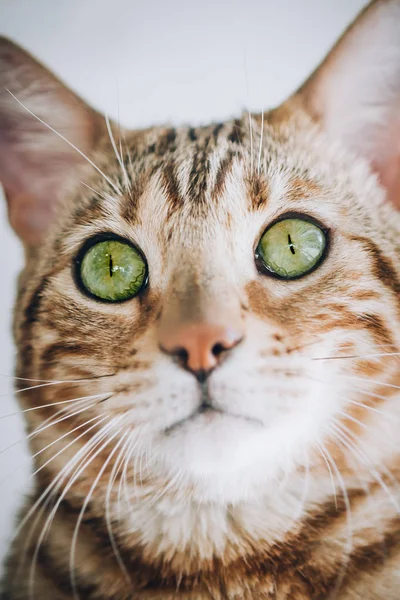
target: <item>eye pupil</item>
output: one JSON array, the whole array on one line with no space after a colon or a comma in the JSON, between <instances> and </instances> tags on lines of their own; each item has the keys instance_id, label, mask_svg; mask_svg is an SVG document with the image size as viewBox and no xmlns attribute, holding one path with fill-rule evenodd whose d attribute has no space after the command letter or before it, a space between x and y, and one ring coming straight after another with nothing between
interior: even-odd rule
<instances>
[{"instance_id":1,"label":"eye pupil","mask_svg":"<svg viewBox=\"0 0 400 600\"><path fill-rule=\"evenodd\" d=\"M109 258L109 269L110 277L114 276L113 275L113 263L112 256L110 253Z\"/></svg>"},{"instance_id":2,"label":"eye pupil","mask_svg":"<svg viewBox=\"0 0 400 600\"><path fill-rule=\"evenodd\" d=\"M289 247L293 255L295 254L295 249L293 244L291 238L290 234L288 234L288 241Z\"/></svg>"}]
</instances>

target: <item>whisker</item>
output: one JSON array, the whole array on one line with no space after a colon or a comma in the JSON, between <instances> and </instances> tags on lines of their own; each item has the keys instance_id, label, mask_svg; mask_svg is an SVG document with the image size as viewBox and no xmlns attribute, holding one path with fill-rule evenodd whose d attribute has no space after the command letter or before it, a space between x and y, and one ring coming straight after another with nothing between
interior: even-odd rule
<instances>
[{"instance_id":1,"label":"whisker","mask_svg":"<svg viewBox=\"0 0 400 600\"><path fill-rule=\"evenodd\" d=\"M88 184L81 180L78 181L85 187L95 194L102 198L103 200L107 201L109 198L104 194L90 186Z\"/></svg>"},{"instance_id":2,"label":"whisker","mask_svg":"<svg viewBox=\"0 0 400 600\"><path fill-rule=\"evenodd\" d=\"M362 422L358 419L354 417L345 411L341 410L337 413L343 416L347 419L358 425L362 428L367 431L370 431L370 427L366 424Z\"/></svg>"},{"instance_id":3,"label":"whisker","mask_svg":"<svg viewBox=\"0 0 400 600\"><path fill-rule=\"evenodd\" d=\"M129 586L131 586L132 582L117 545L115 537L112 528L112 524L110 510L110 496L120 469L124 464L127 453L132 442L129 431L128 433L127 439L120 451L116 460L108 482L105 504L105 514L107 529L113 552L121 570ZM117 505L119 510L119 496L117 496ZM118 509L118 514L120 519L121 514Z\"/></svg>"},{"instance_id":4,"label":"whisker","mask_svg":"<svg viewBox=\"0 0 400 600\"><path fill-rule=\"evenodd\" d=\"M78 463L82 455L89 451L92 445L96 446L99 438L101 439L108 426L107 424L89 440L84 445L66 464L46 488L21 521L15 531L12 540L16 538L34 514L38 510L40 505L48 495L48 498L40 510L27 535L17 571L17 578L20 570L25 562L29 545L38 523L51 497L50 492L54 493L57 492L69 470L73 468L76 463ZM96 423L87 430L62 449L63 452L74 443L99 425ZM42 465L37 472L46 466ZM61 450L53 458L53 459L61 453ZM109 417L105 416L102 421ZM52 460L50 459L47 464Z\"/></svg>"},{"instance_id":5,"label":"whisker","mask_svg":"<svg viewBox=\"0 0 400 600\"><path fill-rule=\"evenodd\" d=\"M260 175L261 169L262 153L262 149L264 130L264 110L262 111L261 120L261 130L259 147L258 164L258 175Z\"/></svg>"},{"instance_id":6,"label":"whisker","mask_svg":"<svg viewBox=\"0 0 400 600\"><path fill-rule=\"evenodd\" d=\"M79 402L86 399L90 399L99 398L110 393L108 392L106 393L98 394L90 396L86 396L68 400L50 403L21 410L15 412L0 416L0 420L1 420L22 414L39 410L45 409L51 407Z\"/></svg>"},{"instance_id":7,"label":"whisker","mask_svg":"<svg viewBox=\"0 0 400 600\"><path fill-rule=\"evenodd\" d=\"M123 175L125 186L128 191L131 189L131 185L122 157L119 153L115 141L111 127L110 121L108 116L106 114L105 119L106 125L110 140L116 157L121 169Z\"/></svg>"},{"instance_id":8,"label":"whisker","mask_svg":"<svg viewBox=\"0 0 400 600\"><path fill-rule=\"evenodd\" d=\"M250 165L251 173L253 173L254 164L253 149L253 132L252 117L250 111L248 111L249 126L250 134Z\"/></svg>"},{"instance_id":9,"label":"whisker","mask_svg":"<svg viewBox=\"0 0 400 600\"><path fill-rule=\"evenodd\" d=\"M120 191L113 181L86 155L76 146L71 142L64 136L43 120L34 113L15 96L9 89L5 87L6 91L11 95L18 104L39 122L55 134L62 140L65 142L73 149L97 171L112 188L118 195L120 195Z\"/></svg>"},{"instance_id":10,"label":"whisker","mask_svg":"<svg viewBox=\"0 0 400 600\"><path fill-rule=\"evenodd\" d=\"M341 473L334 459L328 449L324 445L324 449L327 458L331 465L338 481L342 494L346 512L346 516L347 538L345 554L342 562L343 566L337 578L334 590L331 596L334 598L341 585L346 572L349 560L353 547L353 527L352 510L347 490Z\"/></svg>"},{"instance_id":11,"label":"whisker","mask_svg":"<svg viewBox=\"0 0 400 600\"><path fill-rule=\"evenodd\" d=\"M358 406L375 414L378 414L385 417L389 418L389 419L398 421L400 419L399 418L392 414L387 412L365 404L361 402L359 402L346 398L346 401L353 405Z\"/></svg>"},{"instance_id":12,"label":"whisker","mask_svg":"<svg viewBox=\"0 0 400 600\"><path fill-rule=\"evenodd\" d=\"M99 449L95 451L93 455L81 466L80 466L70 478L47 518L44 526L37 542L31 565L29 580L30 597L33 600L33 585L35 572L35 568L39 551L41 546L51 527L59 507L64 498L75 482L89 465L115 437L122 429L121 427L112 437L104 442ZM112 428L123 417L114 417L104 428L99 440L95 441L94 448L108 435L107 429ZM57 485L57 489L52 492L52 494L57 493L61 482ZM96 439L96 435L91 441L92 442ZM48 501L47 500L43 508L47 505Z\"/></svg>"},{"instance_id":13,"label":"whisker","mask_svg":"<svg viewBox=\"0 0 400 600\"><path fill-rule=\"evenodd\" d=\"M393 384L368 378L364 378L352 375L338 374L337 376L341 378L349 379L353 379L353 380L375 384L384 387L386 387L400 390L400 386ZM359 391L363 391L365 390L361 390Z\"/></svg>"},{"instance_id":14,"label":"whisker","mask_svg":"<svg viewBox=\"0 0 400 600\"><path fill-rule=\"evenodd\" d=\"M52 415L43 423L29 434L23 438L21 438L7 447L1 450L0 455L14 447L18 444L30 439L34 437L40 433L61 422L65 420L73 417L95 406L97 403L93 403L80 409L71 413L70 412L65 416L52 422L48 422L58 414L65 412L62 410L57 412L56 415ZM81 402L86 402L86 400L82 400Z\"/></svg>"},{"instance_id":15,"label":"whisker","mask_svg":"<svg viewBox=\"0 0 400 600\"><path fill-rule=\"evenodd\" d=\"M24 437L1 449L0 456L12 448L32 438L53 426L79 414L92 407L96 404L92 404L88 406L72 413L68 414L64 417L53 422L48 423L53 417L55 415L52 415L43 423L40 426Z\"/></svg>"},{"instance_id":16,"label":"whisker","mask_svg":"<svg viewBox=\"0 0 400 600\"><path fill-rule=\"evenodd\" d=\"M323 458L327 467L329 474L331 482L334 499L335 507L337 511L338 506L337 499L336 487L331 466L325 453L324 446L323 444L315 443L315 445Z\"/></svg>"},{"instance_id":17,"label":"whisker","mask_svg":"<svg viewBox=\"0 0 400 600\"><path fill-rule=\"evenodd\" d=\"M311 347L321 342L322 340L321 336L314 336L317 338L312 341L301 344L297 346L291 347L288 349L288 353L296 352L297 351L302 350L305 348ZM309 359L312 357L303 357Z\"/></svg>"},{"instance_id":18,"label":"whisker","mask_svg":"<svg viewBox=\"0 0 400 600\"><path fill-rule=\"evenodd\" d=\"M13 476L15 472L44 452L65 438L94 421L100 421L101 422L107 418L107 416L98 415L79 425L73 429L68 431L61 436L51 442L26 460L14 467L12 472L11 472L0 481L0 486L8 479ZM36 470L28 476L30 479L35 477L38 473L63 452L91 430L98 425L98 422L92 427L86 430L79 436L73 439L68 445L64 447Z\"/></svg>"},{"instance_id":19,"label":"whisker","mask_svg":"<svg viewBox=\"0 0 400 600\"><path fill-rule=\"evenodd\" d=\"M87 421L83 424L77 427L67 434L64 434L62 437L48 445L46 448L35 454L32 458L34 458L45 450L71 433L76 431L94 421L96 421L96 423L90 427L77 437L76 437L59 451L39 467L32 475L32 477L36 476L36 475L62 453L87 434L94 429L108 418L107 415L99 415Z\"/></svg>"},{"instance_id":20,"label":"whisker","mask_svg":"<svg viewBox=\"0 0 400 600\"><path fill-rule=\"evenodd\" d=\"M70 578L73 595L75 600L79 600L79 595L77 591L75 572L75 563L76 547L80 525L81 525L85 512L95 489L102 475L116 452L126 437L129 433L129 431L123 434L103 464L92 485L87 495L83 504L76 523L71 543L70 558L69 564L70 572ZM122 427L98 450L99 454L123 429Z\"/></svg>"},{"instance_id":21,"label":"whisker","mask_svg":"<svg viewBox=\"0 0 400 600\"><path fill-rule=\"evenodd\" d=\"M66 381L58 381L48 382L42 383L37 385L29 386L25 388L18 389L14 391L14 395L16 395L24 392L42 388L47 387L69 383L85 383L93 381L92 379L88 380L84 380ZM0 397L5 395L0 395Z\"/></svg>"},{"instance_id":22,"label":"whisker","mask_svg":"<svg viewBox=\"0 0 400 600\"><path fill-rule=\"evenodd\" d=\"M368 466L371 474L386 493L390 501L391 501L397 512L400 512L400 508L398 503L391 492L378 471L377 471L369 457L363 452L355 442L344 430L350 431L346 426L342 424L339 426L331 422L331 428L333 428L336 433L336 437L341 441L342 445L346 447L355 457L361 457L362 463L364 466ZM379 467L384 470L392 482L398 483L390 472L382 465Z\"/></svg>"},{"instance_id":23,"label":"whisker","mask_svg":"<svg viewBox=\"0 0 400 600\"><path fill-rule=\"evenodd\" d=\"M348 359L354 359L375 358L379 358L389 356L400 356L400 352L394 352L390 353L376 353L360 355L343 355L323 357L311 357L310 360L317 361L337 360Z\"/></svg>"},{"instance_id":24,"label":"whisker","mask_svg":"<svg viewBox=\"0 0 400 600\"><path fill-rule=\"evenodd\" d=\"M22 381L28 381L38 383L68 383L85 382L89 382L96 379L100 379L114 376L116 374L114 373L100 375L97 375L86 378L81 378L65 380L59 380L37 379L27 378L23 377L19 377L2 373L0 373L0 377Z\"/></svg>"},{"instance_id":25,"label":"whisker","mask_svg":"<svg viewBox=\"0 0 400 600\"><path fill-rule=\"evenodd\" d=\"M131 466L132 455L139 441L133 438L132 442L128 448L126 457L121 478L119 483L118 492L118 497L120 500L122 488L124 492L124 498L125 502L129 509L131 508L128 494L127 479L127 475L128 467ZM121 513L120 502L118 505L118 511L120 515ZM136 493L136 480L134 480L134 490Z\"/></svg>"},{"instance_id":26,"label":"whisker","mask_svg":"<svg viewBox=\"0 0 400 600\"><path fill-rule=\"evenodd\" d=\"M68 473L80 460L82 456L89 452L90 448L95 447L104 436L107 430L112 426L110 422L102 426L100 430L79 450L71 458L54 478L31 507L18 525L11 540L16 538L31 518L39 508L43 501L45 501L27 535L23 549L22 556L19 563L19 567L17 571L17 577L21 568L25 562L25 558L33 535L36 527L52 495L57 492ZM47 501L45 496L48 496Z\"/></svg>"},{"instance_id":27,"label":"whisker","mask_svg":"<svg viewBox=\"0 0 400 600\"><path fill-rule=\"evenodd\" d=\"M162 490L159 493L152 497L152 501L154 505L155 504L159 502L170 490L175 488L179 488L179 483L182 479L182 473L179 471L177 471L174 476L171 477L167 484L163 486Z\"/></svg>"}]
</instances>

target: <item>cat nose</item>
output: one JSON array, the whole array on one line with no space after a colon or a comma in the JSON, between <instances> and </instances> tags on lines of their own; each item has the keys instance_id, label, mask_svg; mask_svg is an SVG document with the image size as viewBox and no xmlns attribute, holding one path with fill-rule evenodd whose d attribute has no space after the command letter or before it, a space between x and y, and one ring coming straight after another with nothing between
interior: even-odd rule
<instances>
[{"instance_id":1,"label":"cat nose","mask_svg":"<svg viewBox=\"0 0 400 600\"><path fill-rule=\"evenodd\" d=\"M204 381L215 367L220 363L224 355L240 343L242 339L242 333L232 328L205 323L199 324L188 323L180 326L178 330L165 332L161 337L160 342L161 349L168 354L180 360L185 368L193 373L200 382Z\"/></svg>"}]
</instances>

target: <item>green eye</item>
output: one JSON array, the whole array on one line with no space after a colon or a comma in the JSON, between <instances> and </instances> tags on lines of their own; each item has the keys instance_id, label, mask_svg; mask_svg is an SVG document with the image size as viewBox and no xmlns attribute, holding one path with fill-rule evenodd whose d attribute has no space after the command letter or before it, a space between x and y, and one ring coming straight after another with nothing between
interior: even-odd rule
<instances>
[{"instance_id":1,"label":"green eye","mask_svg":"<svg viewBox=\"0 0 400 600\"><path fill-rule=\"evenodd\" d=\"M320 227L306 219L298 218L286 218L272 225L263 235L258 245L257 254L261 259L264 267L272 274L284 279L293 279L301 277L315 268L323 257L327 243L326 234Z\"/></svg>"},{"instance_id":2,"label":"green eye","mask_svg":"<svg viewBox=\"0 0 400 600\"><path fill-rule=\"evenodd\" d=\"M147 270L145 261L139 251L126 242L111 239L102 241L92 245L83 255L78 264L78 276L82 285L89 294L103 301L112 302L127 300L135 296L145 283Z\"/></svg>"}]
</instances>

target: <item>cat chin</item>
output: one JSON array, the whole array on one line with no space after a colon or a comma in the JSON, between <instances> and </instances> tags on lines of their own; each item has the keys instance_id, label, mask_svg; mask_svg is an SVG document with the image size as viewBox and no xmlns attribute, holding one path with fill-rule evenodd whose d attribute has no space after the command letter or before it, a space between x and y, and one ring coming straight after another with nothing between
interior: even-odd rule
<instances>
[{"instance_id":1,"label":"cat chin","mask_svg":"<svg viewBox=\"0 0 400 600\"><path fill-rule=\"evenodd\" d=\"M232 415L221 411L196 413L153 438L151 445L155 469L164 481L169 489L173 488L175 493L198 502L214 502L220 504L233 504L274 497L281 482L290 487L296 472L302 472L309 467L310 452L319 441L332 416L326 406L319 402L305 408L299 406L281 419L271 419L268 425L262 425L259 421Z\"/></svg>"},{"instance_id":2,"label":"cat chin","mask_svg":"<svg viewBox=\"0 0 400 600\"><path fill-rule=\"evenodd\" d=\"M177 425L160 439L156 451L159 456L159 464L169 480L178 480L182 493L184 489L190 490L191 497L203 502L233 503L243 501L254 495L256 489L266 488L277 474L276 468L265 471L265 443L268 436L268 430L258 422L220 412L207 412L199 414Z\"/></svg>"}]
</instances>

